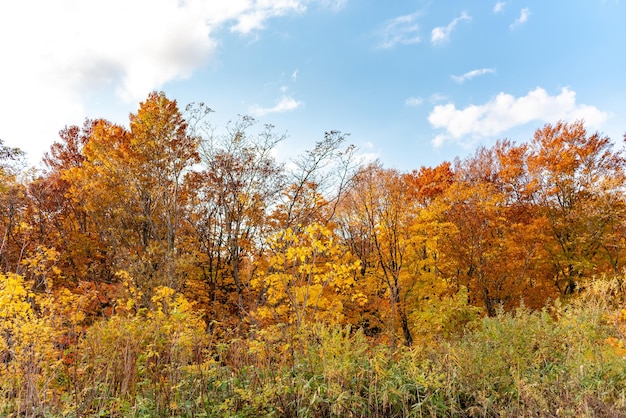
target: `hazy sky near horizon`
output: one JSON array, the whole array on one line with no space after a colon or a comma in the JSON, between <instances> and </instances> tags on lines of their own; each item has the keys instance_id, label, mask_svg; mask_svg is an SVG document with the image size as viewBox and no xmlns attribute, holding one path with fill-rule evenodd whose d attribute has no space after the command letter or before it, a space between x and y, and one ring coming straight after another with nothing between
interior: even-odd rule
<instances>
[{"instance_id":1,"label":"hazy sky near horizon","mask_svg":"<svg viewBox=\"0 0 626 418\"><path fill-rule=\"evenodd\" d=\"M286 158L312 146L329 129L350 133L349 140L370 158L379 158L385 167L409 170L469 155L479 145L489 146L506 137L521 143L531 138L535 128L561 120L584 119L589 130L600 131L620 144L626 129L626 2L619 0L394 1L342 0L3 0L0 4L0 140L25 150L35 165L65 125L80 124L87 118L103 117L123 125L152 90L162 90L182 108L190 102L204 102L214 110L210 121L219 128L240 115L251 115L262 124L270 123L289 136L279 149L279 158Z\"/></svg>"}]
</instances>

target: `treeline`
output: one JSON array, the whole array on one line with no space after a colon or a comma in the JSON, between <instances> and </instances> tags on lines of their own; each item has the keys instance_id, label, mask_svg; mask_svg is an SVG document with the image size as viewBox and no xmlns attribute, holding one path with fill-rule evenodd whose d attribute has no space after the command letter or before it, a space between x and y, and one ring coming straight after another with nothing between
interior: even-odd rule
<instances>
[{"instance_id":1,"label":"treeline","mask_svg":"<svg viewBox=\"0 0 626 418\"><path fill-rule=\"evenodd\" d=\"M353 344L357 334L372 347L385 347L390 354L405 346L420 351L478 327L480 317L503 317L518 306L527 320L556 301L568 301L588 292L598 278L619 275L624 267L626 236L624 184L626 161L608 137L586 131L583 122L547 124L528 142L499 141L491 148L480 147L473 156L405 173L361 160L342 132L328 132L313 148L283 164L274 155L284 137L271 126L258 127L253 119L244 116L220 131L210 124L210 109L201 103L181 109L163 94L154 92L130 118L128 128L99 118L64 129L43 160L44 170L19 170L20 151L2 146L0 178L0 268L1 361L13 389L5 389L8 408L67 403L76 415L105 410L99 384L114 398L148 379L158 413L170 413L178 395L160 388L192 384L180 376L199 378L234 363L228 353L269 359L262 350L274 350L283 357L272 360L295 369L314 341ZM605 347L620 355L624 340L619 327L599 332ZM95 347L116 348L121 343L130 355L123 364ZM381 416L396 411L376 402ZM412 388L415 403L421 402L421 389ZM194 400L206 404L206 393L199 393ZM47 343L35 348L36 336ZM611 295L623 298L621 286ZM330 332L311 339L312 332Z\"/></svg>"}]
</instances>

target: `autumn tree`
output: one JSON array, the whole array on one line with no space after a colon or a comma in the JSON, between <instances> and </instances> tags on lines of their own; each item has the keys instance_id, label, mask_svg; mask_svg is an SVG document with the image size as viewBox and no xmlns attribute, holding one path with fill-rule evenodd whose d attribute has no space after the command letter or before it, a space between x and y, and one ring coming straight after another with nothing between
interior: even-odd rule
<instances>
[{"instance_id":1,"label":"autumn tree","mask_svg":"<svg viewBox=\"0 0 626 418\"><path fill-rule=\"evenodd\" d=\"M86 120L82 126L68 126L59 132L59 139L53 143L49 151L43 157L45 171L29 182L28 193L31 204L31 224L37 229L40 236L39 243L47 247L56 249L59 253L58 267L64 272L64 285L75 286L84 279L92 282L111 281L113 277L111 266L112 260L100 233L97 219L90 215L85 206L86 197L72 198L71 190L76 180L72 173L81 170L86 158L83 151L92 136L93 130L98 124L107 122L101 120Z\"/></svg>"},{"instance_id":2,"label":"autumn tree","mask_svg":"<svg viewBox=\"0 0 626 418\"><path fill-rule=\"evenodd\" d=\"M303 225L315 223L327 224L333 220L337 207L352 185L352 181L361 162L356 155L356 149L354 145L346 144L347 135L337 131L329 131L324 134L324 138L316 143L314 147L291 160L291 167L286 174L286 186L283 191L280 201L272 215L273 221L277 229L298 228Z\"/></svg>"},{"instance_id":3,"label":"autumn tree","mask_svg":"<svg viewBox=\"0 0 626 418\"><path fill-rule=\"evenodd\" d=\"M362 306L366 301L366 297L357 286L355 272L359 266L359 261L354 259L345 247L341 246L332 230L322 225L314 223L303 228L294 230L290 228L276 233L269 241L271 254L267 270L259 272L253 281L253 286L259 291L262 302L255 314L260 320L293 325L297 331L314 322L341 323L346 315L346 307Z\"/></svg>"},{"instance_id":4,"label":"autumn tree","mask_svg":"<svg viewBox=\"0 0 626 418\"><path fill-rule=\"evenodd\" d=\"M178 108L177 103L166 98L164 94L152 92L146 101L141 104L137 114L130 114L130 140L127 161L128 167L133 174L132 185L139 199L142 217L141 234L142 246L147 247L150 240L163 240L168 254L175 250L177 232L181 221L184 199L181 193L184 176L193 165L200 162L198 151L200 138L188 134L187 124Z\"/></svg>"},{"instance_id":5,"label":"autumn tree","mask_svg":"<svg viewBox=\"0 0 626 418\"><path fill-rule=\"evenodd\" d=\"M25 221L24 214L28 205L25 185L18 178L20 171L20 162L25 153L18 148L7 147L0 139L0 232L2 236L0 244L0 269L5 272L19 272L24 252L30 244L30 227Z\"/></svg>"},{"instance_id":6,"label":"autumn tree","mask_svg":"<svg viewBox=\"0 0 626 418\"><path fill-rule=\"evenodd\" d=\"M201 147L202 169L192 176L196 193L189 219L197 240L200 254L201 282L196 281L192 284L200 294L194 296L210 308L212 317L220 319L222 314L235 315L248 315L255 302L250 292L250 280L253 274L254 260L263 251L264 243L271 233L267 219L269 212L276 202L283 185L283 168L274 160L273 153L276 145L284 139L284 135L275 133L272 125L267 125L258 133L252 132L256 121L248 116L228 125L225 133L217 134L211 129L204 129Z\"/></svg>"},{"instance_id":7,"label":"autumn tree","mask_svg":"<svg viewBox=\"0 0 626 418\"><path fill-rule=\"evenodd\" d=\"M619 219L624 212L623 189L626 162L621 151L614 151L611 139L596 132L589 135L582 121L567 123L561 121L553 125L548 124L537 130L531 143L531 153L528 159L528 168L534 189L533 196L548 224L548 229L551 240L546 246L550 258L554 283L563 295L573 292L581 280L589 275L606 271L618 271L622 267L620 255L624 247L623 228Z\"/></svg>"},{"instance_id":8,"label":"autumn tree","mask_svg":"<svg viewBox=\"0 0 626 418\"><path fill-rule=\"evenodd\" d=\"M370 281L370 291L372 295L378 295L378 303L385 303L389 311L379 311L380 324L386 327L391 335L391 346L395 345L396 333L400 333L406 346L413 344L413 333L409 320L410 302L414 300L415 290L423 274L435 274L423 265L432 253L424 247L426 239L417 226L420 211L410 177L393 170L385 170L379 165L373 164L361 169L354 179L354 184L343 206L339 222L343 238L359 257L362 263L361 280ZM372 310L379 310L380 306L372 306Z\"/></svg>"},{"instance_id":9,"label":"autumn tree","mask_svg":"<svg viewBox=\"0 0 626 418\"><path fill-rule=\"evenodd\" d=\"M311 150L293 159L289 170L275 160L274 154L278 145L287 136L275 132L273 126L269 125L255 133L255 119L245 116L228 125L224 133L218 134L210 125L198 128L204 134L201 149L203 169L194 175L198 194L191 221L194 226L201 251L202 277L208 298L205 303L211 302L213 314L218 314L219 306L225 311L248 317L264 299L249 286L257 268L264 268L277 249L270 249L267 244L270 236L292 228L298 234L305 226L315 223L326 225L333 215L335 206L349 184L352 165L353 146L344 147L345 135L331 131Z\"/></svg>"},{"instance_id":10,"label":"autumn tree","mask_svg":"<svg viewBox=\"0 0 626 418\"><path fill-rule=\"evenodd\" d=\"M174 257L177 249L177 235L183 215L185 197L182 193L185 175L198 160L197 150L199 139L188 134L186 123L175 101L171 101L162 93L152 92L146 101L141 103L138 112L130 115L130 129L104 121L98 121L93 127L82 152L85 159L81 166L68 169L64 177L72 184L69 193L75 202L84 202L84 208L99 226L99 233L106 244L106 249L113 254L113 271L128 269L145 286L164 284L177 288L181 285Z\"/></svg>"},{"instance_id":11,"label":"autumn tree","mask_svg":"<svg viewBox=\"0 0 626 418\"><path fill-rule=\"evenodd\" d=\"M541 306L550 295L545 290L545 282L536 279L542 256L543 230L544 226L540 219L536 219L533 206L528 194L528 179L525 161L527 153L525 145L518 146L508 141L502 141L489 149L482 147L472 156L462 161L458 160L454 168L454 182L437 201L443 218L455 227L441 237L440 246L443 261L440 265L441 273L457 286L464 286L468 288L470 302L483 307L486 314L495 315L499 306L512 307L520 303L523 298L529 298L531 306Z\"/></svg>"},{"instance_id":12,"label":"autumn tree","mask_svg":"<svg viewBox=\"0 0 626 418\"><path fill-rule=\"evenodd\" d=\"M446 275L469 287L471 302L482 304L488 314L493 315L497 306L511 307L523 300L528 306L539 307L558 295L571 293L580 281L593 274L619 271L623 247L623 223L619 220L625 208L621 190L624 179L624 160L620 152L614 152L609 138L596 134L588 135L581 121L570 124L560 122L554 126L548 125L537 131L531 144L516 145L509 141L500 141L491 149L480 148L474 156L458 162L455 167L455 183L443 197L445 218L456 226L456 233L447 235L442 242L443 255L450 261Z\"/></svg>"}]
</instances>

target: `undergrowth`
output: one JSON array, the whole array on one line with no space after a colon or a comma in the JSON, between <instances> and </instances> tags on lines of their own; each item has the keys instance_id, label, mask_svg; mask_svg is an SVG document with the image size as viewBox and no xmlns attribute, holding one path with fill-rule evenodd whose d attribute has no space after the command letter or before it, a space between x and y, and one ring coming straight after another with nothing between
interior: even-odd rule
<instances>
[{"instance_id":1,"label":"undergrowth","mask_svg":"<svg viewBox=\"0 0 626 418\"><path fill-rule=\"evenodd\" d=\"M80 303L74 296L52 295L37 298L25 291L25 283L15 276L2 276L0 304L1 315L0 414L7 416L108 416L251 417L262 416L303 417L365 417L448 416L473 417L626 416L626 351L626 295L621 280L599 280L567 303L556 303L538 312L522 307L511 313L499 312L495 317L478 319L462 332L443 338L429 338L410 347L391 351L388 345L374 343L358 328L317 324L295 331L281 324L263 329L251 329L247 338L215 342L204 321L184 298L167 288L156 289L150 309L134 306L132 291L116 313L80 329L81 317L59 323L59 314ZM75 339L67 342L68 327L82 330Z\"/></svg>"}]
</instances>

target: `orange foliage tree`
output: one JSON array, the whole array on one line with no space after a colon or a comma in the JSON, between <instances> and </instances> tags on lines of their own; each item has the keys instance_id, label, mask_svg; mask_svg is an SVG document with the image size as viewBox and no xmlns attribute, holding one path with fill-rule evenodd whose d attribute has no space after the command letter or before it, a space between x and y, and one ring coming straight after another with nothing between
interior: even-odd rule
<instances>
[{"instance_id":1,"label":"orange foliage tree","mask_svg":"<svg viewBox=\"0 0 626 418\"><path fill-rule=\"evenodd\" d=\"M99 237L104 243L107 258L112 272L123 269L129 271L143 287L161 284L179 288L181 279L174 258L178 250L178 233L185 208L184 182L185 175L198 160L197 148L199 140L187 133L187 126L175 102L168 99L161 93L151 93L147 100L141 104L137 114L130 115L130 129L101 120L93 125L82 151L83 163L64 170L63 177L71 185L67 194L76 205L81 205L89 218L96 224Z\"/></svg>"},{"instance_id":2,"label":"orange foliage tree","mask_svg":"<svg viewBox=\"0 0 626 418\"><path fill-rule=\"evenodd\" d=\"M474 156L462 161L458 161L455 167L455 181L440 198L443 218L454 225L454 231L443 236L440 242L442 254L446 262L441 264L442 274L455 282L457 286L468 287L470 301L483 307L488 315L494 315L499 305L514 306L531 293L542 294L539 306L545 301L546 295L543 287L534 280L538 261L541 259L542 223L533 216L524 191L526 181L523 160L525 149L503 141L491 149L480 148Z\"/></svg>"},{"instance_id":3,"label":"orange foliage tree","mask_svg":"<svg viewBox=\"0 0 626 418\"><path fill-rule=\"evenodd\" d=\"M531 152L528 158L528 168L534 201L545 219L550 240L546 245L555 285L562 294L572 293L583 278L593 274L619 271L623 266L620 255L624 248L624 231L621 219L624 212L623 186L625 178L626 161L620 151L614 151L610 139L597 133L588 134L581 120L570 124L561 122L538 129L530 145Z\"/></svg>"}]
</instances>

